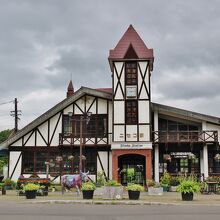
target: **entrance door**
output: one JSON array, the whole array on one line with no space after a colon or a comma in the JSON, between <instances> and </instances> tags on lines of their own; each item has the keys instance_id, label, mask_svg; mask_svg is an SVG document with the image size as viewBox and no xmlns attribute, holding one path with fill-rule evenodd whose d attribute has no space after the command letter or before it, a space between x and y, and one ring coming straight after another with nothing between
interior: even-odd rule
<instances>
[{"instance_id":1,"label":"entrance door","mask_svg":"<svg viewBox=\"0 0 220 220\"><path fill-rule=\"evenodd\" d=\"M146 171L145 162L145 157L141 155L135 155L131 154L129 155L123 155L119 157L119 171L118 175L122 185L126 185L129 183L134 183L143 185L145 182L145 169Z\"/></svg>"}]
</instances>

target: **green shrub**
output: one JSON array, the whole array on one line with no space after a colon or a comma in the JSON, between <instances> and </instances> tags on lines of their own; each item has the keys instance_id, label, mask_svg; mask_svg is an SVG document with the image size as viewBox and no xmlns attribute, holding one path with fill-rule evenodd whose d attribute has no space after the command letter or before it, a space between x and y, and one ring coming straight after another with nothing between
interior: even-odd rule
<instances>
[{"instance_id":1,"label":"green shrub","mask_svg":"<svg viewBox=\"0 0 220 220\"><path fill-rule=\"evenodd\" d=\"M181 185L177 186L177 192L186 193L195 193L200 191L200 185L199 183L192 180L184 180L179 184Z\"/></svg>"},{"instance_id":2,"label":"green shrub","mask_svg":"<svg viewBox=\"0 0 220 220\"><path fill-rule=\"evenodd\" d=\"M86 183L82 183L81 191L82 189L82 191L91 190L95 190L96 188L95 184L91 182L84 182Z\"/></svg>"},{"instance_id":3,"label":"green shrub","mask_svg":"<svg viewBox=\"0 0 220 220\"><path fill-rule=\"evenodd\" d=\"M170 185L173 186L177 186L181 183L180 182L178 177L171 177L170 180Z\"/></svg>"},{"instance_id":4,"label":"green shrub","mask_svg":"<svg viewBox=\"0 0 220 220\"><path fill-rule=\"evenodd\" d=\"M5 185L12 185L13 181L9 178L7 178L3 181Z\"/></svg>"},{"instance_id":5,"label":"green shrub","mask_svg":"<svg viewBox=\"0 0 220 220\"><path fill-rule=\"evenodd\" d=\"M137 191L144 191L144 187L138 184L129 184L126 188L126 190Z\"/></svg>"},{"instance_id":6,"label":"green shrub","mask_svg":"<svg viewBox=\"0 0 220 220\"><path fill-rule=\"evenodd\" d=\"M102 171L98 171L97 176L97 185L102 186L104 186L106 182L105 175L104 177L104 172Z\"/></svg>"},{"instance_id":7,"label":"green shrub","mask_svg":"<svg viewBox=\"0 0 220 220\"><path fill-rule=\"evenodd\" d=\"M170 176L168 172L164 172L160 179L160 182L162 186L169 186L170 184Z\"/></svg>"},{"instance_id":8,"label":"green shrub","mask_svg":"<svg viewBox=\"0 0 220 220\"><path fill-rule=\"evenodd\" d=\"M32 191L37 190L41 187L39 185L31 183L27 183L29 184L24 185L23 189L25 190L23 191Z\"/></svg>"},{"instance_id":9,"label":"green shrub","mask_svg":"<svg viewBox=\"0 0 220 220\"><path fill-rule=\"evenodd\" d=\"M129 183L133 183L134 182L134 178L135 174L134 168L128 168L127 171L127 178Z\"/></svg>"},{"instance_id":10,"label":"green shrub","mask_svg":"<svg viewBox=\"0 0 220 220\"><path fill-rule=\"evenodd\" d=\"M122 185L115 180L110 180L106 182L105 185L108 186L120 186Z\"/></svg>"}]
</instances>

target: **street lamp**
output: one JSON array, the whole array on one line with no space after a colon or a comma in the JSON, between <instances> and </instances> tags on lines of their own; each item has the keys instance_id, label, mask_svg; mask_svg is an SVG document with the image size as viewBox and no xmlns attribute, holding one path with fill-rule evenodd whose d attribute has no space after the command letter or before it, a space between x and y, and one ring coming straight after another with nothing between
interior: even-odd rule
<instances>
[{"instance_id":1,"label":"street lamp","mask_svg":"<svg viewBox=\"0 0 220 220\"><path fill-rule=\"evenodd\" d=\"M85 142L84 140L83 129L83 124L85 121L87 125L88 124L90 120L90 118L92 114L92 112L88 112L86 113L82 115L81 115L79 120L75 119L71 119L74 121L79 121L80 123L80 148L79 163L79 172L83 171L82 170L82 161L84 157L83 158L82 152L83 146ZM73 113L72 112L68 112L69 117L72 117Z\"/></svg>"}]
</instances>

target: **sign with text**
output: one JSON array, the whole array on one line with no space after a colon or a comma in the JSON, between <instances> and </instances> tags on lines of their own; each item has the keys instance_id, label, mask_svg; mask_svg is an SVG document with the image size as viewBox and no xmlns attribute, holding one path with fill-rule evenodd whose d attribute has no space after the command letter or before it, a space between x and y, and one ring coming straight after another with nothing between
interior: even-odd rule
<instances>
[{"instance_id":1,"label":"sign with text","mask_svg":"<svg viewBox=\"0 0 220 220\"><path fill-rule=\"evenodd\" d=\"M150 142L114 142L113 144L112 142L111 149L152 149L152 143Z\"/></svg>"}]
</instances>

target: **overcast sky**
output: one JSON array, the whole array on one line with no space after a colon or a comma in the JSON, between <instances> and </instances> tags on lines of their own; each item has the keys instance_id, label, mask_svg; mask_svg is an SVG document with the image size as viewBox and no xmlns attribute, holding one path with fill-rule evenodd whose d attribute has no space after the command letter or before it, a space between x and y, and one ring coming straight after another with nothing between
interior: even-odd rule
<instances>
[{"instance_id":1,"label":"overcast sky","mask_svg":"<svg viewBox=\"0 0 220 220\"><path fill-rule=\"evenodd\" d=\"M17 97L19 101L19 109L23 111L19 125L21 128L66 97L66 89L72 73L73 82L75 90L83 86L94 88L103 87L111 87L111 74L108 62L108 52L115 46L131 23L149 48L153 48L155 58L152 79L152 101L185 109L195 111L220 117L220 0L192 0L188 1L176 0L137 0L36 0L0 0L0 123L0 130L13 127L13 118L9 116L10 111L14 109L13 103L1 104L10 101Z\"/></svg>"}]
</instances>

